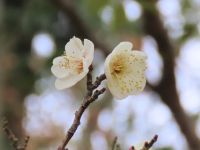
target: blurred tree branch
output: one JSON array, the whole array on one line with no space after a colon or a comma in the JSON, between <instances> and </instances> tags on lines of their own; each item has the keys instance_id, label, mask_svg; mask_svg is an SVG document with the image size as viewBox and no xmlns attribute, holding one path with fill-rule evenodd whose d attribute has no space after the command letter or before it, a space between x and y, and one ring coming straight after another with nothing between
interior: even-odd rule
<instances>
[{"instance_id":1,"label":"blurred tree branch","mask_svg":"<svg viewBox=\"0 0 200 150\"><path fill-rule=\"evenodd\" d=\"M29 140L30 139L28 135L24 140L24 141L23 145L20 145L19 142L18 138L16 136L13 132L8 126L8 122L9 121L5 120L3 122L3 129L6 134L8 138L11 142L14 149L17 150L26 150Z\"/></svg>"},{"instance_id":2,"label":"blurred tree branch","mask_svg":"<svg viewBox=\"0 0 200 150\"><path fill-rule=\"evenodd\" d=\"M95 34L91 31L87 24L84 23L84 21L80 15L77 11L74 5L74 2L70 0L53 0L53 1L57 6L57 7L63 11L63 12L70 20L79 32L81 34L85 37L91 40L95 45L96 46L103 51L105 55L108 55L109 53L110 48L104 43L96 38Z\"/></svg>"},{"instance_id":3,"label":"blurred tree branch","mask_svg":"<svg viewBox=\"0 0 200 150\"><path fill-rule=\"evenodd\" d=\"M154 145L158 138L158 135L156 135L149 141L151 142L148 142L146 141L143 146L141 150L150 150L148 149L152 148L153 144Z\"/></svg>"},{"instance_id":4,"label":"blurred tree branch","mask_svg":"<svg viewBox=\"0 0 200 150\"><path fill-rule=\"evenodd\" d=\"M144 142L144 144L140 150L146 150L150 150L150 147L151 149L156 142L158 138L158 135L155 135L149 142L147 141ZM113 141L111 150L118 150L122 149L120 148L120 144L118 143L118 139L116 136ZM137 149L133 146L132 146L128 149L131 150L138 150L140 149Z\"/></svg>"},{"instance_id":5,"label":"blurred tree branch","mask_svg":"<svg viewBox=\"0 0 200 150\"><path fill-rule=\"evenodd\" d=\"M1 9L2 15L2 24L0 24L0 47L3 51L0 51L0 63L4 64L0 69L1 78L2 82L0 86L1 91L0 98L2 100L3 110L2 114L5 115L9 122L12 129L19 138L23 135L23 130L21 125L22 123L22 118L24 114L23 104L25 96L33 89L34 83L36 77L34 73L30 68L28 62L30 54L32 34L25 34L21 28L22 11L24 7L24 1L18 1L16 7L16 1L7 1L3 0L1 3L2 11Z\"/></svg>"},{"instance_id":6,"label":"blurred tree branch","mask_svg":"<svg viewBox=\"0 0 200 150\"><path fill-rule=\"evenodd\" d=\"M156 135L149 141L150 142L146 141L143 146L140 150L150 150L156 142L158 138L158 135ZM131 150L139 150L137 149L133 146L132 146L128 149Z\"/></svg>"},{"instance_id":7,"label":"blurred tree branch","mask_svg":"<svg viewBox=\"0 0 200 150\"><path fill-rule=\"evenodd\" d=\"M143 8L144 30L145 28L146 33L152 36L156 41L158 45L158 50L163 60L164 66L163 75L161 80L159 84L156 86L151 85L152 89L159 94L165 104L169 107L173 114L181 130L185 136L188 142L189 146L191 150L199 150L200 148L200 141L197 136L195 132L195 127L193 122L190 117L186 114L182 107L180 103L179 96L176 88L176 84L174 72L175 68L175 60L174 49L167 33L159 16L159 13L156 8L154 3L152 3L156 1L152 0L151 1L147 1L142 4ZM149 7L144 7L147 6Z\"/></svg>"},{"instance_id":8,"label":"blurred tree branch","mask_svg":"<svg viewBox=\"0 0 200 150\"><path fill-rule=\"evenodd\" d=\"M118 138L116 137L115 137L112 144L112 149L110 150L115 150L115 149L117 142Z\"/></svg>"}]
</instances>

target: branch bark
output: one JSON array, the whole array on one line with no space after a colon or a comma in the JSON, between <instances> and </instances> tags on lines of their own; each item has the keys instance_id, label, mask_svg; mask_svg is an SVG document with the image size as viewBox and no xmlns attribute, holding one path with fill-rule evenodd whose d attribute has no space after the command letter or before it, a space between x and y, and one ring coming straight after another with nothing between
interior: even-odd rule
<instances>
[{"instance_id":1,"label":"branch bark","mask_svg":"<svg viewBox=\"0 0 200 150\"><path fill-rule=\"evenodd\" d=\"M178 124L182 132L185 136L188 142L188 144L191 150L199 150L200 148L200 141L197 136L195 132L195 126L190 117L186 114L181 105L180 102L179 96L176 88L176 84L174 72L175 68L175 62L174 49L171 42L166 30L165 29L157 11L154 4L152 2L155 0L152 0L145 3L149 5L147 6L152 8L150 9L146 8L148 7L143 7L144 28L147 34L151 35L156 41L158 45L158 49L161 56L163 60L164 68L163 72L163 76L158 86L154 87L153 90L159 94L165 104L169 107L172 112L174 117ZM154 8L154 10L151 9Z\"/></svg>"},{"instance_id":2,"label":"branch bark","mask_svg":"<svg viewBox=\"0 0 200 150\"><path fill-rule=\"evenodd\" d=\"M19 143L19 140L14 133L8 126L8 122L7 120L3 120L3 129L8 138L11 142L14 149L17 150L26 150L30 137L28 135L25 139L24 137L24 142L21 146Z\"/></svg>"},{"instance_id":3,"label":"branch bark","mask_svg":"<svg viewBox=\"0 0 200 150\"><path fill-rule=\"evenodd\" d=\"M99 95L100 95L104 93L106 89L104 88L103 88L100 90L95 90L101 83L102 81L106 79L105 73L96 78L96 80L93 85L92 81L92 77L91 73L93 69L91 64L91 66L89 67L89 71L87 77L87 89L88 91L81 105L77 111L76 110L74 120L73 122L67 133L65 138L61 146L59 146L58 150L68 150L65 148L75 133L80 124L80 121L83 114L87 108L88 108L91 103L98 99Z\"/></svg>"}]
</instances>

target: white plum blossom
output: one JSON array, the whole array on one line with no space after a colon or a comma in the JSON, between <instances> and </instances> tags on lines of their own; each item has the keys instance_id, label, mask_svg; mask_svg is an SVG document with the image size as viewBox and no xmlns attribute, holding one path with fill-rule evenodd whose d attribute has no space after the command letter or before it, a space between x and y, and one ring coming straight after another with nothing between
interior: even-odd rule
<instances>
[{"instance_id":1,"label":"white plum blossom","mask_svg":"<svg viewBox=\"0 0 200 150\"><path fill-rule=\"evenodd\" d=\"M133 50L132 49L132 43L128 42L120 42L114 49L110 55L106 58L105 65L105 73L107 80L108 87L113 96L118 99L122 99L128 96L129 95L135 95L140 93L144 89L146 82L145 75L145 71L147 67L146 61L147 57L145 53L141 51Z\"/></svg>"},{"instance_id":2,"label":"white plum blossom","mask_svg":"<svg viewBox=\"0 0 200 150\"><path fill-rule=\"evenodd\" d=\"M74 37L65 45L65 49L64 54L63 56L56 57L53 61L53 65L51 68L52 73L57 77L56 81L55 82L55 87L58 89L63 89L68 88L74 85L83 78L85 77L89 70L88 69L91 64L93 60L94 54L94 45L90 40L86 39L84 39L84 43L82 43L82 41L78 38Z\"/></svg>"}]
</instances>

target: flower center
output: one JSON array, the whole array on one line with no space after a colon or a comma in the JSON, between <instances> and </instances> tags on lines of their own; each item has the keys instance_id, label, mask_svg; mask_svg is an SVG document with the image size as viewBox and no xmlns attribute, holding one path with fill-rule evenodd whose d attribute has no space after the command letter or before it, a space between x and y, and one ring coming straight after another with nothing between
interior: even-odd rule
<instances>
[{"instance_id":1,"label":"flower center","mask_svg":"<svg viewBox=\"0 0 200 150\"><path fill-rule=\"evenodd\" d=\"M73 71L74 69L74 72L80 74L82 71L83 73L83 61L81 59L77 60L79 59L75 60L72 60L72 61L70 66Z\"/></svg>"},{"instance_id":2,"label":"flower center","mask_svg":"<svg viewBox=\"0 0 200 150\"><path fill-rule=\"evenodd\" d=\"M63 69L65 69L69 68L69 60L66 56L62 58L64 59L63 60L59 62L59 67Z\"/></svg>"},{"instance_id":3,"label":"flower center","mask_svg":"<svg viewBox=\"0 0 200 150\"><path fill-rule=\"evenodd\" d=\"M69 70L74 74L80 74L83 70L83 63L82 59L69 56L64 56L64 58L61 62L60 60L59 67L63 69L67 69Z\"/></svg>"},{"instance_id":4,"label":"flower center","mask_svg":"<svg viewBox=\"0 0 200 150\"><path fill-rule=\"evenodd\" d=\"M112 67L112 71L110 72L114 75L117 75L121 73L122 72L124 67L123 66L121 61L115 61L114 63L113 61Z\"/></svg>"}]
</instances>

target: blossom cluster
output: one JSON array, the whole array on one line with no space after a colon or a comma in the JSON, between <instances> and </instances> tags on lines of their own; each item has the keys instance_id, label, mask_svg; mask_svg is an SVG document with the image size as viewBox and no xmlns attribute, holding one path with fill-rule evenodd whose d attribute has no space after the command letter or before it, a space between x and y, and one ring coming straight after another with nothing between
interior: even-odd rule
<instances>
[{"instance_id":1,"label":"blossom cluster","mask_svg":"<svg viewBox=\"0 0 200 150\"><path fill-rule=\"evenodd\" d=\"M146 61L147 57L144 52L137 50L132 50L133 46L131 42L120 42L114 49L107 57L104 64L105 72L107 83L108 88L114 97L118 99L122 99L130 95L135 95L140 93L144 89L146 82L145 75L145 71L147 67ZM63 89L71 87L84 78L87 74L89 70L89 66L92 64L94 56L94 45L92 41L85 39L83 43L79 38L73 37L65 46L65 50L63 55L58 57L54 58L53 62L53 66L51 68L52 73L56 76L55 87L58 89Z\"/></svg>"}]
</instances>

